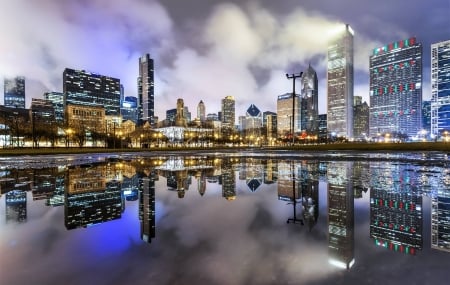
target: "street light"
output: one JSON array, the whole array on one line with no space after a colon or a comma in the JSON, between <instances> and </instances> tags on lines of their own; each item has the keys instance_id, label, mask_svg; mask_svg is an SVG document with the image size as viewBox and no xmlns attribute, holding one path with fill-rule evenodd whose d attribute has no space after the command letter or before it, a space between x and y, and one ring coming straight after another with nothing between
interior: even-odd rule
<instances>
[{"instance_id":1,"label":"street light","mask_svg":"<svg viewBox=\"0 0 450 285\"><path fill-rule=\"evenodd\" d=\"M295 141L294 130L295 128L295 118L294 120L295 112L295 99L296 95L295 90L295 79L300 78L302 77L303 73L304 72L299 72L301 73L286 74L287 79L293 79L293 84L292 103L292 142L294 145Z\"/></svg>"}]
</instances>

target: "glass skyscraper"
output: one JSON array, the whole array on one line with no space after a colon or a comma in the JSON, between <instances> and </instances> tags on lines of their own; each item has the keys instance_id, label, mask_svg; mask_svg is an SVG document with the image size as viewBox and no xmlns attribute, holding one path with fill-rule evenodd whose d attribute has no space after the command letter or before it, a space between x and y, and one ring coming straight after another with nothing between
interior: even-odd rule
<instances>
[{"instance_id":1,"label":"glass skyscraper","mask_svg":"<svg viewBox=\"0 0 450 285\"><path fill-rule=\"evenodd\" d=\"M431 134L434 136L441 136L445 131L450 132L450 40L439 42L431 45L431 90L432 94L431 103Z\"/></svg>"},{"instance_id":2,"label":"glass skyscraper","mask_svg":"<svg viewBox=\"0 0 450 285\"><path fill-rule=\"evenodd\" d=\"M154 123L154 78L154 60L147 54L139 58L139 75L137 80L138 88L138 118L139 124L143 124L148 121L152 126Z\"/></svg>"},{"instance_id":3,"label":"glass skyscraper","mask_svg":"<svg viewBox=\"0 0 450 285\"><path fill-rule=\"evenodd\" d=\"M114 116L120 116L120 79L118 79L89 72L82 70L77 70L66 68L63 73L63 91L65 95L65 105L72 104L77 105L92 106L96 107L101 106L105 108L105 115Z\"/></svg>"},{"instance_id":4,"label":"glass skyscraper","mask_svg":"<svg viewBox=\"0 0 450 285\"><path fill-rule=\"evenodd\" d=\"M327 123L328 133L334 137L344 137L349 138L353 137L353 84L354 80L353 61L353 38L354 32L347 23L335 38L329 44L327 55L327 95L328 93L327 105L328 109L327 114Z\"/></svg>"},{"instance_id":5,"label":"glass skyscraper","mask_svg":"<svg viewBox=\"0 0 450 285\"><path fill-rule=\"evenodd\" d=\"M20 108L25 109L25 78L20 76L13 78L4 78L4 106L12 108Z\"/></svg>"},{"instance_id":6,"label":"glass skyscraper","mask_svg":"<svg viewBox=\"0 0 450 285\"><path fill-rule=\"evenodd\" d=\"M375 49L370 57L370 109L369 132L372 137L384 134L388 134L402 138L406 136L411 138L417 136L422 126L421 120L422 96L422 45L413 37L408 39L391 43Z\"/></svg>"},{"instance_id":7,"label":"glass skyscraper","mask_svg":"<svg viewBox=\"0 0 450 285\"><path fill-rule=\"evenodd\" d=\"M316 71L309 65L308 69L304 72L301 81L302 86L301 87L301 131L310 134L318 134L318 80Z\"/></svg>"}]
</instances>

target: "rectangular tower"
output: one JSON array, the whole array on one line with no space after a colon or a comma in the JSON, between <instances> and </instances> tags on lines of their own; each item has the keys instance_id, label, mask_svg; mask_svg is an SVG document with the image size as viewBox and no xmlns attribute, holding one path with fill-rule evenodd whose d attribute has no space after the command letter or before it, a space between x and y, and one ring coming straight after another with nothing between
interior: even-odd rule
<instances>
[{"instance_id":1,"label":"rectangular tower","mask_svg":"<svg viewBox=\"0 0 450 285\"><path fill-rule=\"evenodd\" d=\"M12 108L20 108L25 109L25 78L20 76L13 78L4 78L4 106Z\"/></svg>"},{"instance_id":2,"label":"rectangular tower","mask_svg":"<svg viewBox=\"0 0 450 285\"><path fill-rule=\"evenodd\" d=\"M338 137L353 138L353 83L354 79L353 62L353 39L354 33L348 23L331 42L328 48L327 58L328 62L327 73L327 119L327 127L329 134L333 137Z\"/></svg>"},{"instance_id":3,"label":"rectangular tower","mask_svg":"<svg viewBox=\"0 0 450 285\"><path fill-rule=\"evenodd\" d=\"M77 70L66 68L63 73L63 91L65 95L65 106L69 105L69 104L95 107L101 106L105 108L105 114L111 116L120 116L120 79L110 77L81 70Z\"/></svg>"},{"instance_id":4,"label":"rectangular tower","mask_svg":"<svg viewBox=\"0 0 450 285\"><path fill-rule=\"evenodd\" d=\"M277 134L279 138L285 139L292 140L292 135L301 132L301 123L300 119L301 111L301 99L299 94L296 94L295 106L294 111L294 126L292 126L292 114L293 98L292 93L287 93L277 97Z\"/></svg>"},{"instance_id":5,"label":"rectangular tower","mask_svg":"<svg viewBox=\"0 0 450 285\"><path fill-rule=\"evenodd\" d=\"M139 58L139 76L137 80L138 90L138 118L139 124L143 124L148 121L152 125L155 123L154 120L154 62L148 53L147 54Z\"/></svg>"},{"instance_id":6,"label":"rectangular tower","mask_svg":"<svg viewBox=\"0 0 450 285\"><path fill-rule=\"evenodd\" d=\"M422 45L413 37L408 39L391 43L373 50L373 54L370 57L370 110L369 131L371 137L388 134L392 137L404 138L408 137L412 138L418 135L422 125L421 121L422 95Z\"/></svg>"},{"instance_id":7,"label":"rectangular tower","mask_svg":"<svg viewBox=\"0 0 450 285\"><path fill-rule=\"evenodd\" d=\"M439 42L431 45L431 90L432 94L431 103L431 134L435 137L447 136L450 131L450 40ZM447 130L447 135L444 134Z\"/></svg>"}]
</instances>

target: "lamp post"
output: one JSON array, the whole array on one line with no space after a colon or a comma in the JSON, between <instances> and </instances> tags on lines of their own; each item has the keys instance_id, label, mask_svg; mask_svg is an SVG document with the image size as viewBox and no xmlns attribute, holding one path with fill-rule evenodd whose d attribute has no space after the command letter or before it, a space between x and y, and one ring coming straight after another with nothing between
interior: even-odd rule
<instances>
[{"instance_id":1,"label":"lamp post","mask_svg":"<svg viewBox=\"0 0 450 285\"><path fill-rule=\"evenodd\" d=\"M292 142L294 145L295 141L294 131L295 127L295 118L294 120L295 112L295 99L296 95L295 90L295 81L297 78L301 78L303 74L303 72L298 73L286 74L287 79L292 79L293 83L292 103Z\"/></svg>"}]
</instances>

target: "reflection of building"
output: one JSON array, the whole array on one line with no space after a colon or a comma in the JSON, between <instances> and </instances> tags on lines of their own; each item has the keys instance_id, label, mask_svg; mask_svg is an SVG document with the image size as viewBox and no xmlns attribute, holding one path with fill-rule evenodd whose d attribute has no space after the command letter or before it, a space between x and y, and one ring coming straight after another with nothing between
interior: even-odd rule
<instances>
[{"instance_id":1,"label":"reflection of building","mask_svg":"<svg viewBox=\"0 0 450 285\"><path fill-rule=\"evenodd\" d=\"M67 173L66 189L65 194L65 225L67 229L74 229L80 227L84 227L120 218L122 211L122 199L120 182L115 180L105 181L106 171L105 166L94 167L90 166L82 167L78 167L70 168Z\"/></svg>"},{"instance_id":2,"label":"reflection of building","mask_svg":"<svg viewBox=\"0 0 450 285\"><path fill-rule=\"evenodd\" d=\"M422 195L418 193L416 188L413 188L411 173L412 172L398 166L388 166L384 168L380 164L379 167L372 167L372 177L370 193L370 237L373 238L376 245L385 247L393 251L397 251L409 254L415 254L417 249L422 249Z\"/></svg>"},{"instance_id":3,"label":"reflection of building","mask_svg":"<svg viewBox=\"0 0 450 285\"><path fill-rule=\"evenodd\" d=\"M222 197L223 197L228 200L232 200L236 199L236 187L235 174L233 168L233 163L229 160L231 159L223 159L221 166L222 172L221 176L222 186Z\"/></svg>"},{"instance_id":4,"label":"reflection of building","mask_svg":"<svg viewBox=\"0 0 450 285\"><path fill-rule=\"evenodd\" d=\"M450 191L446 189L437 189L437 193L432 197L431 220L432 225L431 240L431 244L432 248L440 250L450 251Z\"/></svg>"},{"instance_id":5,"label":"reflection of building","mask_svg":"<svg viewBox=\"0 0 450 285\"><path fill-rule=\"evenodd\" d=\"M239 179L241 180L245 180L247 185L250 190L250 191L255 192L262 184L263 180L263 176L264 170L260 160L256 160L252 158L246 158L243 162L239 171Z\"/></svg>"},{"instance_id":6,"label":"reflection of building","mask_svg":"<svg viewBox=\"0 0 450 285\"><path fill-rule=\"evenodd\" d=\"M334 136L351 138L353 135L353 76L353 31L347 23L333 41L329 44L328 51L327 87L328 99L327 118L328 116L327 125L328 132Z\"/></svg>"},{"instance_id":7,"label":"reflection of building","mask_svg":"<svg viewBox=\"0 0 450 285\"><path fill-rule=\"evenodd\" d=\"M379 133L401 134L403 136L416 136L421 129L422 73L422 45L416 42L416 38L410 38L405 40L397 41L375 49L370 57L370 118L369 123L370 127L369 131L371 137L378 136Z\"/></svg>"},{"instance_id":8,"label":"reflection of building","mask_svg":"<svg viewBox=\"0 0 450 285\"><path fill-rule=\"evenodd\" d=\"M302 163L302 167L300 172L299 183L300 190L302 202L302 208L303 218L306 224L309 228L310 231L317 222L319 213L319 182L317 177L314 177L314 175L318 170L318 162L310 162L308 163Z\"/></svg>"},{"instance_id":9,"label":"reflection of building","mask_svg":"<svg viewBox=\"0 0 450 285\"><path fill-rule=\"evenodd\" d=\"M141 239L146 242L150 243L151 239L155 237L155 178L154 180L155 173L151 173L149 177L144 177L139 180L139 211L140 229Z\"/></svg>"},{"instance_id":10,"label":"reflection of building","mask_svg":"<svg viewBox=\"0 0 450 285\"><path fill-rule=\"evenodd\" d=\"M25 191L17 190L13 190L5 194L6 214L6 220L9 221L24 222L27 218L27 194Z\"/></svg>"},{"instance_id":11,"label":"reflection of building","mask_svg":"<svg viewBox=\"0 0 450 285\"><path fill-rule=\"evenodd\" d=\"M338 267L347 269L351 268L355 261L354 258L354 201L352 185L347 179L351 176L352 162L341 162L337 161L328 164L328 218L329 260L330 264Z\"/></svg>"}]
</instances>

